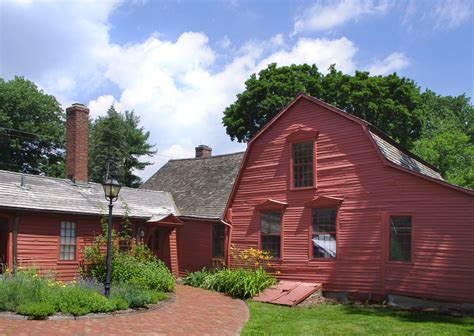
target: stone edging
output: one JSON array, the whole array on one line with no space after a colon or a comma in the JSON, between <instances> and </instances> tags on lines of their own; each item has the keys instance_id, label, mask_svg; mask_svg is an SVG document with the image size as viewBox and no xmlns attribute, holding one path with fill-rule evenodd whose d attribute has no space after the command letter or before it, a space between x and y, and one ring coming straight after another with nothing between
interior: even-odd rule
<instances>
[{"instance_id":1,"label":"stone edging","mask_svg":"<svg viewBox=\"0 0 474 336\"><path fill-rule=\"evenodd\" d=\"M176 298L176 293L172 292L167 294L169 298L158 302L157 304L151 304L146 306L146 308L130 309L125 310L121 311L117 311L110 313L91 313L81 316L76 316L57 314L50 316L42 321L59 321L74 320L93 319L97 319L119 317L123 317L152 312L156 310L160 309L174 302ZM0 312L0 320L28 320L28 317L11 312ZM37 320L30 320L33 321L39 321Z\"/></svg>"}]
</instances>

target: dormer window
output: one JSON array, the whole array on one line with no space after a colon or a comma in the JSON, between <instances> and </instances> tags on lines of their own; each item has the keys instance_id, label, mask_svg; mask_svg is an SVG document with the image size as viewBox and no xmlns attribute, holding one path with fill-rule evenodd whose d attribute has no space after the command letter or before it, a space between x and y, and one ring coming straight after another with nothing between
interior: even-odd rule
<instances>
[{"instance_id":1,"label":"dormer window","mask_svg":"<svg viewBox=\"0 0 474 336\"><path fill-rule=\"evenodd\" d=\"M293 179L292 184L293 188L297 188L314 187L314 141L306 141L302 142L292 143L292 169Z\"/></svg>"}]
</instances>

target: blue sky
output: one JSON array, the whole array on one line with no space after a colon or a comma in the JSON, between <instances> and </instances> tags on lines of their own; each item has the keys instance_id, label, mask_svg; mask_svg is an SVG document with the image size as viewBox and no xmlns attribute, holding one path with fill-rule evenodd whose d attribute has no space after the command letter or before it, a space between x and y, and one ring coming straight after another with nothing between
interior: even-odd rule
<instances>
[{"instance_id":1,"label":"blue sky","mask_svg":"<svg viewBox=\"0 0 474 336\"><path fill-rule=\"evenodd\" d=\"M361 0L323 1L239 1L139 1L6 1L0 0L0 76L9 79L16 75L22 75L32 80L48 93L55 95L64 107L77 100L90 106L92 118L103 115L112 103L120 110L133 109L140 117L158 151L152 160L155 164L140 175L146 178L171 157L193 157L194 146L204 143L213 147L216 154L242 150L246 145L230 142L221 123L222 112L244 88L244 81L251 73L258 72L271 61L283 65L294 63L315 63L323 71L333 62L343 72L352 73L356 70L368 70L374 74L398 73L413 79L423 88L429 88L442 95L474 94L473 35L473 4L470 0L422 1Z\"/></svg>"}]
</instances>

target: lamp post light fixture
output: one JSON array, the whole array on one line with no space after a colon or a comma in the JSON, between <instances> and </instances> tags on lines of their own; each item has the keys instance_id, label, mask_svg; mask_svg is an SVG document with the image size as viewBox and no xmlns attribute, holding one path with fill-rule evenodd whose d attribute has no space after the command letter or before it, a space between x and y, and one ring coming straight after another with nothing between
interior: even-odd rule
<instances>
[{"instance_id":1,"label":"lamp post light fixture","mask_svg":"<svg viewBox=\"0 0 474 336\"><path fill-rule=\"evenodd\" d=\"M112 224L112 215L113 203L118 199L118 195L120 191L121 186L113 174L110 173L110 161L108 167L107 177L103 185L106 200L110 201L108 205L109 209L109 213L107 232L107 240L106 263L106 275L104 287L104 293L106 297L110 297L110 277L111 269L110 271L111 257L111 246Z\"/></svg>"}]
</instances>

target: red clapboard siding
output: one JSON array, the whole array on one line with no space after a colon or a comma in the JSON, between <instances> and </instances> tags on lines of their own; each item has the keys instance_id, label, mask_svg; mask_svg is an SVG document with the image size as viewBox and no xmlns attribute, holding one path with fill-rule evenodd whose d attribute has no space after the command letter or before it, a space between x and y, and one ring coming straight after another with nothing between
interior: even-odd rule
<instances>
[{"instance_id":1,"label":"red clapboard siding","mask_svg":"<svg viewBox=\"0 0 474 336\"><path fill-rule=\"evenodd\" d=\"M50 272L59 280L71 280L78 276L78 270L82 263L83 257L83 248L92 243L95 236L101 233L100 221L100 217L90 216L66 215L38 213L21 213L19 221L17 244L17 260L18 266L23 267L35 266L42 273ZM60 225L62 221L71 221L76 223L77 231L76 260L72 261L64 261L59 259L59 249ZM114 222L114 228L118 229L118 222Z\"/></svg>"},{"instance_id":2,"label":"red clapboard siding","mask_svg":"<svg viewBox=\"0 0 474 336\"><path fill-rule=\"evenodd\" d=\"M393 293L453 301L474 303L474 196L386 165L377 151L364 126L306 99L299 99L264 131L250 143L245 160L228 206L232 211L232 243L238 248L258 247L259 233L259 213L254 207L268 198L288 203L282 218L282 260L275 263L282 279L322 282L324 290L383 295ZM344 198L338 211L337 260L311 260L310 240L311 209L304 204L320 195ZM291 144L285 138L301 127L319 131L316 143L316 189L290 191L290 172ZM413 232L414 246L411 263L397 264L388 262L387 247L388 218L389 214L407 214L413 216Z\"/></svg>"},{"instance_id":3,"label":"red clapboard siding","mask_svg":"<svg viewBox=\"0 0 474 336\"><path fill-rule=\"evenodd\" d=\"M184 276L188 270L190 272L199 270L205 267L210 268L213 266L212 257L212 227L215 221L183 219L184 225L178 228L177 237L178 243L179 265L179 275Z\"/></svg>"}]
</instances>

